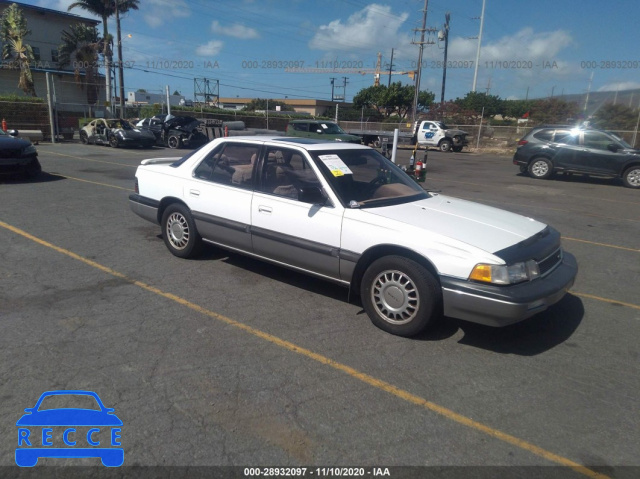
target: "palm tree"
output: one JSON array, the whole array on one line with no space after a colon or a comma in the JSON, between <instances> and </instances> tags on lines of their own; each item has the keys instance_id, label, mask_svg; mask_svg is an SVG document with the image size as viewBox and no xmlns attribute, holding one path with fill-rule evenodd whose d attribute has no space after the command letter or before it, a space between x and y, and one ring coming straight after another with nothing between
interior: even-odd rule
<instances>
[{"instance_id":1,"label":"palm tree","mask_svg":"<svg viewBox=\"0 0 640 479\"><path fill-rule=\"evenodd\" d=\"M111 47L113 37L108 33L108 18L112 16L115 12L115 2L117 1L119 12L122 13L132 10L137 10L139 7L139 0L78 0L68 6L68 12L75 8L80 8L100 17L101 17L103 26L103 49L102 53L105 61L106 97L107 102L111 105L111 69L113 53Z\"/></svg>"},{"instance_id":2,"label":"palm tree","mask_svg":"<svg viewBox=\"0 0 640 479\"><path fill-rule=\"evenodd\" d=\"M62 43L59 48L59 65L62 67L69 65L73 65L76 82L80 83L81 89L86 83L87 89L87 101L89 105L95 105L98 97L98 87L97 78L99 52L101 51L103 41L99 36L96 27L80 24L70 25L70 31L63 31L62 36ZM85 74L83 82L81 73L83 70Z\"/></svg>"},{"instance_id":3,"label":"palm tree","mask_svg":"<svg viewBox=\"0 0 640 479\"><path fill-rule=\"evenodd\" d=\"M25 43L24 38L31 33L27 28L27 22L20 8L14 3L7 8L3 13L0 19L0 39L3 43L2 54L3 59L11 59L20 69L19 83L18 85L25 93L35 97L36 95L32 74L30 68L30 63L34 61L34 55L31 46Z\"/></svg>"}]
</instances>

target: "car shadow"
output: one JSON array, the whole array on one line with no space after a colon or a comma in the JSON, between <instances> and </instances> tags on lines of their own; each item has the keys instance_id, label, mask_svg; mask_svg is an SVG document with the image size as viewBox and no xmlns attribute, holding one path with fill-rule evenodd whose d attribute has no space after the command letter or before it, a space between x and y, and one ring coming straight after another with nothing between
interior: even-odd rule
<instances>
[{"instance_id":1,"label":"car shadow","mask_svg":"<svg viewBox=\"0 0 640 479\"><path fill-rule=\"evenodd\" d=\"M603 185L624 187L624 186L620 178L609 178L594 176L590 176L585 174L575 173L556 173L548 179L552 181L578 183L596 185ZM525 178L531 178L528 173L518 172L517 176Z\"/></svg>"},{"instance_id":2,"label":"car shadow","mask_svg":"<svg viewBox=\"0 0 640 479\"><path fill-rule=\"evenodd\" d=\"M23 174L17 173L0 176L0 184L24 184L41 183L45 183L63 180L66 180L66 178L62 176L56 174L52 174L45 172L43 172L33 178L26 178Z\"/></svg>"}]
</instances>

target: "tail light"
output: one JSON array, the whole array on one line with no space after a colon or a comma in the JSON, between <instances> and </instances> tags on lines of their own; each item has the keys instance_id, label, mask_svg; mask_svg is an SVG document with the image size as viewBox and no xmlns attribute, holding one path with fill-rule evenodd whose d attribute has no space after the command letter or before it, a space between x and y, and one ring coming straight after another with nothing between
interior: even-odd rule
<instances>
[{"instance_id":1,"label":"tail light","mask_svg":"<svg viewBox=\"0 0 640 479\"><path fill-rule=\"evenodd\" d=\"M134 190L136 194L139 194L139 187L138 180L139 179L135 178Z\"/></svg>"},{"instance_id":2,"label":"tail light","mask_svg":"<svg viewBox=\"0 0 640 479\"><path fill-rule=\"evenodd\" d=\"M522 139L518 141L518 145L521 146L525 145L529 142L526 140Z\"/></svg>"}]
</instances>

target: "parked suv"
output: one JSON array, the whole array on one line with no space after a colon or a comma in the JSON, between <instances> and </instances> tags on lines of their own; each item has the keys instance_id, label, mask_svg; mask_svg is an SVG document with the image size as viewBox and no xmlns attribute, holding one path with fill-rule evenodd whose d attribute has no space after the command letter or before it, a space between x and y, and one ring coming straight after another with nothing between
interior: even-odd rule
<instances>
[{"instance_id":1,"label":"parked suv","mask_svg":"<svg viewBox=\"0 0 640 479\"><path fill-rule=\"evenodd\" d=\"M514 165L520 165L520 171L538 179L549 179L555 172L576 173L613 178L621 178L626 187L640 188L640 150L635 149L618 136L610 132L589 128L579 128L563 125L548 125L534 128L519 141L513 160Z\"/></svg>"},{"instance_id":2,"label":"parked suv","mask_svg":"<svg viewBox=\"0 0 640 479\"><path fill-rule=\"evenodd\" d=\"M360 144L362 139L357 136L348 134L335 122L319 120L293 120L287 125L286 132L286 136L293 136L311 138L325 140L332 140Z\"/></svg>"}]
</instances>

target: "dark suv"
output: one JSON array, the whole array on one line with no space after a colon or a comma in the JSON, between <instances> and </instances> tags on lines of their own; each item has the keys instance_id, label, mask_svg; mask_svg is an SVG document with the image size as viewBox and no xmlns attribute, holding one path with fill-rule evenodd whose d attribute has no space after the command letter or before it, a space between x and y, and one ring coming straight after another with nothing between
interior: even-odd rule
<instances>
[{"instance_id":1,"label":"dark suv","mask_svg":"<svg viewBox=\"0 0 640 479\"><path fill-rule=\"evenodd\" d=\"M625 186L632 188L640 188L640 150L635 149L618 136L612 133L590 128L577 128L570 126L551 125L535 127L520 140L512 162L520 167L520 171L538 179L550 178L554 172L578 173L611 178L621 178Z\"/></svg>"}]
</instances>

